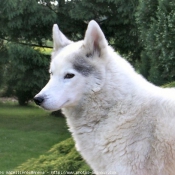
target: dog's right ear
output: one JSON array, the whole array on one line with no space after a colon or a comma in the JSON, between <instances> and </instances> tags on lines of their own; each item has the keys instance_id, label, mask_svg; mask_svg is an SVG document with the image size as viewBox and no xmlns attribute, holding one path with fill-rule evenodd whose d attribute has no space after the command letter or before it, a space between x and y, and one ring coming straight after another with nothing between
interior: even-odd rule
<instances>
[{"instance_id":1,"label":"dog's right ear","mask_svg":"<svg viewBox=\"0 0 175 175\"><path fill-rule=\"evenodd\" d=\"M64 47L69 44L73 42L66 38L66 37L59 29L57 24L54 24L53 27L53 42L54 46L53 44L54 50L55 51L56 51L63 47Z\"/></svg>"}]
</instances>

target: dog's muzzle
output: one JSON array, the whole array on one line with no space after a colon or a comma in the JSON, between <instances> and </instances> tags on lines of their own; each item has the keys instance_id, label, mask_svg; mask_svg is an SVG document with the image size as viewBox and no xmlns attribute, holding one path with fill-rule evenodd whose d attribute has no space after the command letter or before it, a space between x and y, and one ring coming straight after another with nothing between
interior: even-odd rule
<instances>
[{"instance_id":1,"label":"dog's muzzle","mask_svg":"<svg viewBox=\"0 0 175 175\"><path fill-rule=\"evenodd\" d=\"M44 98L42 97L34 97L34 102L38 105L40 106L44 100Z\"/></svg>"}]
</instances>

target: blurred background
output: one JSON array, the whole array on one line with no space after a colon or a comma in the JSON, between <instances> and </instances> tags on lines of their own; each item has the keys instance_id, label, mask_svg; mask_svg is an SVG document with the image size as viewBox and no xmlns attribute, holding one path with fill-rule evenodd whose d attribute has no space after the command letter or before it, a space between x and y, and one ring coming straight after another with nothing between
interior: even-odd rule
<instances>
[{"instance_id":1,"label":"blurred background","mask_svg":"<svg viewBox=\"0 0 175 175\"><path fill-rule=\"evenodd\" d=\"M0 0L0 174L7 173L6 171L21 170L30 171L35 170L51 173L51 171L76 171L81 170L90 172L89 168L75 150L73 141L67 129L64 117L59 112L53 115L36 107L31 100L47 82L49 78L48 72L51 52L52 52L52 27L54 23L58 24L61 31L70 39L74 41L83 39L88 22L92 19L96 20L101 27L110 45L133 65L138 73L142 74L147 80L159 86L174 87L175 85L175 1L167 0L97 0L4 0Z\"/></svg>"}]
</instances>

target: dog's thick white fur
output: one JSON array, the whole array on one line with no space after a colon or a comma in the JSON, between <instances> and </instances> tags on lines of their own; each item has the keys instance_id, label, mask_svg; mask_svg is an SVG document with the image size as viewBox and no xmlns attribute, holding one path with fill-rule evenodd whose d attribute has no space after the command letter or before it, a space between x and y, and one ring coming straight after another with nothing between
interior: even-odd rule
<instances>
[{"instance_id":1,"label":"dog's thick white fur","mask_svg":"<svg viewBox=\"0 0 175 175\"><path fill-rule=\"evenodd\" d=\"M144 79L143 77L136 73L131 65L112 50L108 44L102 31L95 21L90 21L83 41L75 42L70 41L62 34L57 25L54 25L53 30L54 49L50 66L51 77L48 83L35 98L43 108L53 111L61 108L67 119L70 130L75 141L77 149L94 171L97 174L136 175L175 175L175 89L164 89L155 86Z\"/></svg>"}]
</instances>

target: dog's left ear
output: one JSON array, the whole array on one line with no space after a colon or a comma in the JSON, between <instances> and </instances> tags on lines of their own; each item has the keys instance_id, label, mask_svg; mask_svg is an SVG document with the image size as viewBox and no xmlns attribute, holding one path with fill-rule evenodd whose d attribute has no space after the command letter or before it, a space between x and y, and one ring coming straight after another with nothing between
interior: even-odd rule
<instances>
[{"instance_id":1,"label":"dog's left ear","mask_svg":"<svg viewBox=\"0 0 175 175\"><path fill-rule=\"evenodd\" d=\"M107 41L101 29L97 23L93 20L89 22L88 27L86 31L86 32L84 40L84 45L89 52L90 52L89 54L99 53L97 54L101 55L102 53L102 52L108 45Z\"/></svg>"},{"instance_id":2,"label":"dog's left ear","mask_svg":"<svg viewBox=\"0 0 175 175\"><path fill-rule=\"evenodd\" d=\"M61 48L64 47L69 44L73 42L66 38L66 37L59 29L57 24L54 24L53 27L53 36L54 50L56 51Z\"/></svg>"}]
</instances>

